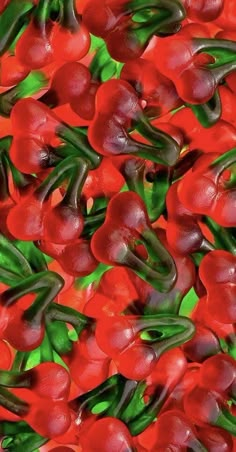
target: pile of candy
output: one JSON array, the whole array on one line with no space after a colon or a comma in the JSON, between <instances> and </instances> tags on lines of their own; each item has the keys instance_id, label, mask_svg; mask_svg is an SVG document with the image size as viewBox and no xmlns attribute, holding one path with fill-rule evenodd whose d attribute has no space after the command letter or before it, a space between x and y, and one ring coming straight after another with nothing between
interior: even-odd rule
<instances>
[{"instance_id":1,"label":"pile of candy","mask_svg":"<svg viewBox=\"0 0 236 452\"><path fill-rule=\"evenodd\" d=\"M236 1L230 0L0 0L0 345L0 430L2 451L17 452L188 452L236 452L236 251Z\"/></svg>"}]
</instances>

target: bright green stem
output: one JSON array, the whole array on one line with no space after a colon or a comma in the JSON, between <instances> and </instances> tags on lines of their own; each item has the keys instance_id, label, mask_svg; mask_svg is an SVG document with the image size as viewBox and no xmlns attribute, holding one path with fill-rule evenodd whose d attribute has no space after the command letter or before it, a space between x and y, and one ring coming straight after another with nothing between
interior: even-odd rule
<instances>
[{"instance_id":1,"label":"bright green stem","mask_svg":"<svg viewBox=\"0 0 236 452\"><path fill-rule=\"evenodd\" d=\"M78 283L78 288L86 289L87 286L93 283L96 283L96 286L98 286L101 278L102 278L103 274L107 272L108 270L112 268L112 266L109 266L102 263L99 263L99 264L94 272L87 276L79 278L76 280Z\"/></svg>"},{"instance_id":2,"label":"bright green stem","mask_svg":"<svg viewBox=\"0 0 236 452\"><path fill-rule=\"evenodd\" d=\"M12 365L11 370L15 372L16 371L21 371L25 369L26 364L29 357L29 352L26 352L16 351L15 357Z\"/></svg>"},{"instance_id":3,"label":"bright green stem","mask_svg":"<svg viewBox=\"0 0 236 452\"><path fill-rule=\"evenodd\" d=\"M203 127L208 128L215 124L220 118L222 112L222 108L221 101L218 90L216 90L213 96L209 101L204 104L199 105L187 104L186 105L190 107L200 123Z\"/></svg>"},{"instance_id":4,"label":"bright green stem","mask_svg":"<svg viewBox=\"0 0 236 452\"><path fill-rule=\"evenodd\" d=\"M48 335L51 345L53 348L60 356L69 353L72 349L72 343L68 335L69 330L68 329L65 322L60 321L56 320L52 320L47 322L46 327Z\"/></svg>"},{"instance_id":5,"label":"bright green stem","mask_svg":"<svg viewBox=\"0 0 236 452\"><path fill-rule=\"evenodd\" d=\"M131 390L131 394L133 389L137 384L137 382L132 382L133 384L127 386L126 384L128 380L120 374L116 374L109 378L101 384L94 389L78 397L71 402L70 403L71 408L77 413L78 417L83 418L83 414L87 412L92 412L96 405L106 402L103 411L104 415L110 408L112 406L116 407L117 403L122 399L122 395L125 387L125 394L128 388L129 395Z\"/></svg>"},{"instance_id":6,"label":"bright green stem","mask_svg":"<svg viewBox=\"0 0 236 452\"><path fill-rule=\"evenodd\" d=\"M140 414L144 412L146 405L144 401L144 394L147 387L147 384L145 380L141 381L139 381L132 395L132 399L131 397L129 401L128 400L126 406L122 412L120 412L120 419L128 425L130 430L130 424L132 420L137 418L141 415Z\"/></svg>"},{"instance_id":7,"label":"bright green stem","mask_svg":"<svg viewBox=\"0 0 236 452\"><path fill-rule=\"evenodd\" d=\"M34 7L34 4L32 0L11 0L6 8L0 16L0 55L3 55L6 51L11 45L14 40L21 29L25 21Z\"/></svg>"},{"instance_id":8,"label":"bright green stem","mask_svg":"<svg viewBox=\"0 0 236 452\"><path fill-rule=\"evenodd\" d=\"M88 141L87 136L82 133L77 129L71 127L65 124L61 124L57 130L57 134L63 141L67 142L73 146L74 146L78 153L78 156L88 159L91 165L91 169L97 168L101 162L101 157L93 149L90 145Z\"/></svg>"},{"instance_id":9,"label":"bright green stem","mask_svg":"<svg viewBox=\"0 0 236 452\"><path fill-rule=\"evenodd\" d=\"M236 436L236 417L230 414L227 410L223 409L221 412L221 413L217 419L214 424L216 426L224 429L230 433L234 436Z\"/></svg>"},{"instance_id":10,"label":"bright green stem","mask_svg":"<svg viewBox=\"0 0 236 452\"><path fill-rule=\"evenodd\" d=\"M34 22L35 25L42 30L45 30L46 23L50 16L50 10L51 0L39 0L39 1L35 10L33 14L33 18Z\"/></svg>"},{"instance_id":11,"label":"bright green stem","mask_svg":"<svg viewBox=\"0 0 236 452\"><path fill-rule=\"evenodd\" d=\"M48 332L47 329L44 335L43 341L40 345L40 362L52 362L54 361L53 354L53 350L48 336Z\"/></svg>"},{"instance_id":12,"label":"bright green stem","mask_svg":"<svg viewBox=\"0 0 236 452\"><path fill-rule=\"evenodd\" d=\"M28 413L29 409L29 405L25 402L17 397L9 391L2 387L0 387L0 406L2 406L11 412L19 416L25 415Z\"/></svg>"},{"instance_id":13,"label":"bright green stem","mask_svg":"<svg viewBox=\"0 0 236 452\"><path fill-rule=\"evenodd\" d=\"M236 335L235 333L231 333L226 339L227 347L227 353L235 359L236 359Z\"/></svg>"},{"instance_id":14,"label":"bright green stem","mask_svg":"<svg viewBox=\"0 0 236 452\"><path fill-rule=\"evenodd\" d=\"M62 322L68 323L72 325L76 331L79 336L80 333L85 327L94 322L94 320L80 313L72 308L54 303L49 308L47 312L47 317L48 321L52 320L56 320Z\"/></svg>"},{"instance_id":15,"label":"bright green stem","mask_svg":"<svg viewBox=\"0 0 236 452\"><path fill-rule=\"evenodd\" d=\"M166 400L169 394L168 392L168 388L164 386L160 392L160 387L158 387L151 400L146 407L144 407L142 411L136 416L129 421L128 422L128 427L132 435L132 436L136 436L142 432L153 422L160 411Z\"/></svg>"},{"instance_id":16,"label":"bright green stem","mask_svg":"<svg viewBox=\"0 0 236 452\"><path fill-rule=\"evenodd\" d=\"M20 82L14 87L6 91L0 95L0 115L5 117L9 117L12 109L18 100L27 97L29 97L36 93L47 85L47 81L43 73L39 72L33 72L28 75L24 80Z\"/></svg>"}]
</instances>

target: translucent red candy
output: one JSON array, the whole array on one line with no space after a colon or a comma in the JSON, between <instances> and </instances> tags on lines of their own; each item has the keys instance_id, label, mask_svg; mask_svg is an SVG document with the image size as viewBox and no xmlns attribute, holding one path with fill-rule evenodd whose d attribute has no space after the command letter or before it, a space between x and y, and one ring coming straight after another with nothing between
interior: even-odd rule
<instances>
[{"instance_id":1,"label":"translucent red candy","mask_svg":"<svg viewBox=\"0 0 236 452\"><path fill-rule=\"evenodd\" d=\"M236 452L236 92L236 1L231 0L0 0L0 437L0 451L23 452Z\"/></svg>"}]
</instances>

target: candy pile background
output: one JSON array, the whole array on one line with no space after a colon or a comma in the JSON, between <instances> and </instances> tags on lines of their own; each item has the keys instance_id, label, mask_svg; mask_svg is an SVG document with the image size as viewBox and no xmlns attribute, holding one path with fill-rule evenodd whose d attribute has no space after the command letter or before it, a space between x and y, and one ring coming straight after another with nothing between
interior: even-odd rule
<instances>
[{"instance_id":1,"label":"candy pile background","mask_svg":"<svg viewBox=\"0 0 236 452\"><path fill-rule=\"evenodd\" d=\"M0 0L0 424L1 452L231 452L236 451L236 180L236 1L230 0Z\"/></svg>"}]
</instances>

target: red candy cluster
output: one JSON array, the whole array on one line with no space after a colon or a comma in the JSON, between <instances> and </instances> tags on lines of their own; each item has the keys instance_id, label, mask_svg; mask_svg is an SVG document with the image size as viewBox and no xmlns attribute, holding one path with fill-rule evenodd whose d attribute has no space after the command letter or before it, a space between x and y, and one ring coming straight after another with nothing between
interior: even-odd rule
<instances>
[{"instance_id":1,"label":"red candy cluster","mask_svg":"<svg viewBox=\"0 0 236 452\"><path fill-rule=\"evenodd\" d=\"M1 450L17 452L188 452L234 452L236 448L236 121L236 2L228 0L0 0L0 416Z\"/></svg>"}]
</instances>

